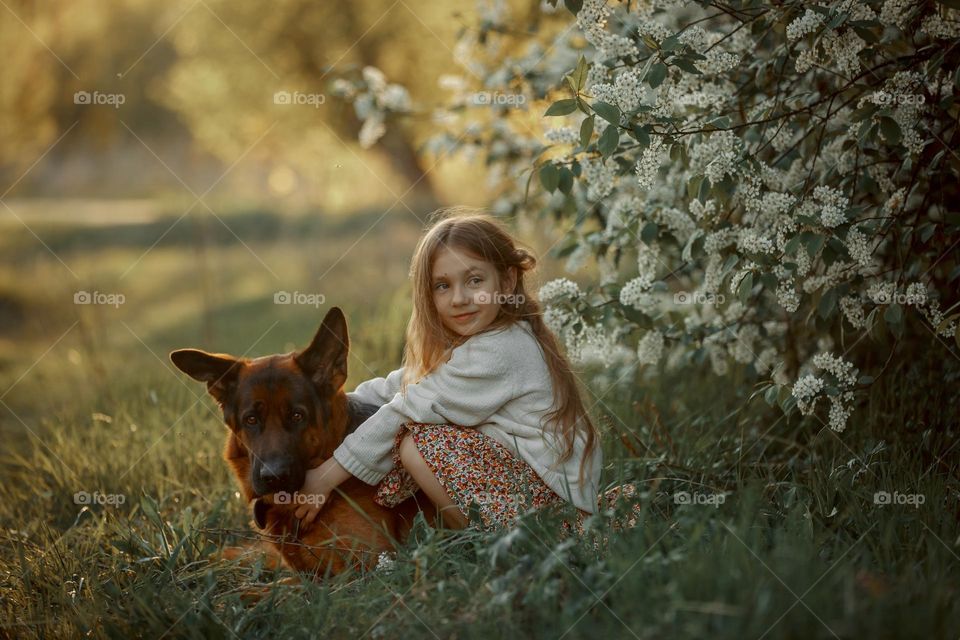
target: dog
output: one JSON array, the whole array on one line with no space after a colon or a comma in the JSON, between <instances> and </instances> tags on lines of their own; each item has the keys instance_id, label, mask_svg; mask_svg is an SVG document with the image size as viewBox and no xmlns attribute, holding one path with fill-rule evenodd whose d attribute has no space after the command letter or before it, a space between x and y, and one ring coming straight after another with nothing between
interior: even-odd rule
<instances>
[{"instance_id":1,"label":"dog","mask_svg":"<svg viewBox=\"0 0 960 640\"><path fill-rule=\"evenodd\" d=\"M300 351L249 359L194 349L179 349L169 354L175 366L195 380L206 383L207 390L220 406L227 431L224 454L248 503L253 500L253 522L267 541L276 561L317 581L351 568L374 567L381 552L392 550L407 538L417 512L421 510L428 522L438 522L436 508L421 490L393 509L374 503L376 488L352 476L336 488L312 524L304 524L294 515L299 505L294 499L304 483L306 471L322 464L349 434L379 408L350 399L342 388L346 380L349 343L345 316L337 306L329 309L309 346Z\"/></svg>"}]
</instances>

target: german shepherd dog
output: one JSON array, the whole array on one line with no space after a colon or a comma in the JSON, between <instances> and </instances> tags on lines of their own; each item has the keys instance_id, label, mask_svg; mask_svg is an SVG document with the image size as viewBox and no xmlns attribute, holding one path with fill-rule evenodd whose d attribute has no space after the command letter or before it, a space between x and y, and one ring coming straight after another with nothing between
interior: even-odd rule
<instances>
[{"instance_id":1,"label":"german shepherd dog","mask_svg":"<svg viewBox=\"0 0 960 640\"><path fill-rule=\"evenodd\" d=\"M301 351L250 359L192 349L174 350L169 357L182 372L203 383L221 408L227 432L224 456L234 473L246 500L253 501L253 521L284 564L295 571L308 573L315 580L353 568L374 566L381 552L394 548L394 541L405 541L417 511L422 511L428 522L438 522L436 508L422 491L392 509L379 506L373 499L377 488L352 477L337 487L312 524L304 524L294 516L299 504L277 496L293 496L302 486L308 469L321 465L345 437L380 407L353 401L342 389L347 377L348 339L346 321L340 308L332 307L326 315L311 344Z\"/></svg>"}]
</instances>

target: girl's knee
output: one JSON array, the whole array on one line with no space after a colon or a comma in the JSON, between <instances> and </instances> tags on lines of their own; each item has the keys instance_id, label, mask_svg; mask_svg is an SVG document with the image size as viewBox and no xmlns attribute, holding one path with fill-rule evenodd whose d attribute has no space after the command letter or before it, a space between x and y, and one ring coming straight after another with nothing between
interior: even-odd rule
<instances>
[{"instance_id":1,"label":"girl's knee","mask_svg":"<svg viewBox=\"0 0 960 640\"><path fill-rule=\"evenodd\" d=\"M422 459L414 441L412 434L408 433L401 440L398 449L401 461L405 467L411 464L416 464L421 463Z\"/></svg>"}]
</instances>

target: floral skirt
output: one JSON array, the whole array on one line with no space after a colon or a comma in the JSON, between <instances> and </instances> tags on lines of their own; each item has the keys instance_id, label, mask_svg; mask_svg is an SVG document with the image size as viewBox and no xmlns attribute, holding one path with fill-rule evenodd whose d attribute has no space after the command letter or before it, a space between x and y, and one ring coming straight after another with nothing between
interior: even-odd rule
<instances>
[{"instance_id":1,"label":"floral skirt","mask_svg":"<svg viewBox=\"0 0 960 640\"><path fill-rule=\"evenodd\" d=\"M401 463L399 455L400 442L409 432L419 452L438 480L473 528L489 532L510 526L518 516L530 510L552 509L576 511L575 517L562 520L563 533L568 534L575 528L582 535L584 519L591 514L573 506L549 487L527 463L498 441L476 429L449 424L430 424L410 422L403 425L396 436L392 452L394 467L378 484L375 501L386 508L394 507L415 494L420 488ZM599 502L609 504L623 493L618 487L615 495L608 491Z\"/></svg>"}]
</instances>

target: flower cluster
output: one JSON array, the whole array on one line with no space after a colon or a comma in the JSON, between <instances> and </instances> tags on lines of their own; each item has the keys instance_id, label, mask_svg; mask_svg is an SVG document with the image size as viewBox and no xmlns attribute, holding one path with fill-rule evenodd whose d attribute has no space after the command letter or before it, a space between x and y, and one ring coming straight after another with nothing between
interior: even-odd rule
<instances>
[{"instance_id":1,"label":"flower cluster","mask_svg":"<svg viewBox=\"0 0 960 640\"><path fill-rule=\"evenodd\" d=\"M638 361L642 364L656 364L660 359L663 351L664 343L664 335L657 330L651 330L640 340L637 349L637 355Z\"/></svg>"},{"instance_id":2,"label":"flower cluster","mask_svg":"<svg viewBox=\"0 0 960 640\"><path fill-rule=\"evenodd\" d=\"M792 42L818 30L824 21L822 16L811 9L807 9L803 16L796 19L789 24L786 31L788 41Z\"/></svg>"},{"instance_id":3,"label":"flower cluster","mask_svg":"<svg viewBox=\"0 0 960 640\"><path fill-rule=\"evenodd\" d=\"M383 72L372 66L365 66L362 71L362 78L354 84L340 77L333 82L333 89L335 94L353 101L355 113L359 119L363 121L358 137L361 147L370 148L386 134L386 118L388 113L405 113L411 111L411 101L408 91L401 85L388 83Z\"/></svg>"},{"instance_id":4,"label":"flower cluster","mask_svg":"<svg viewBox=\"0 0 960 640\"><path fill-rule=\"evenodd\" d=\"M541 302L548 303L561 298L574 299L578 298L582 293L579 286L574 282L566 278L560 278L545 283L539 290L539 298Z\"/></svg>"},{"instance_id":5,"label":"flower cluster","mask_svg":"<svg viewBox=\"0 0 960 640\"><path fill-rule=\"evenodd\" d=\"M524 93L538 107L574 97L619 107L618 124L594 118L594 134L616 144L579 147L580 123L593 112L580 107L562 123L547 117L539 129L526 120L471 118L469 101L450 111L463 130L462 140L448 133L436 150L485 155L494 211L510 216L530 210L549 220L569 218L567 272L599 279L581 287L564 277L541 288L545 323L561 338L573 360L607 363L619 357L680 368L708 358L713 374L763 376L791 389L799 411L808 415L829 402L829 426L837 432L846 428L855 402L857 348L848 361L831 353L836 338L852 331L860 338L879 322L895 326L902 313L921 317L937 335L952 337L958 320L945 252L946 205L930 194L950 180L948 99L955 94L956 63L952 56L937 56L960 39L960 13L938 2L834 0L818 5L760 3L768 11L734 17L685 0L626 3L584 0L571 30L557 29L529 47L505 47L518 29L490 29L485 39L465 31L471 68L482 88ZM548 157L576 175L572 189L527 189L530 168ZM559 26L565 11L546 2L543 20ZM587 72L577 93L563 79L576 68ZM455 99L468 93L462 79L444 81ZM503 24L504 10L491 11L490 24ZM676 347L665 353L664 336L676 337ZM590 258L597 259L598 272L582 269ZM670 306L667 291L685 293Z\"/></svg>"}]
</instances>

